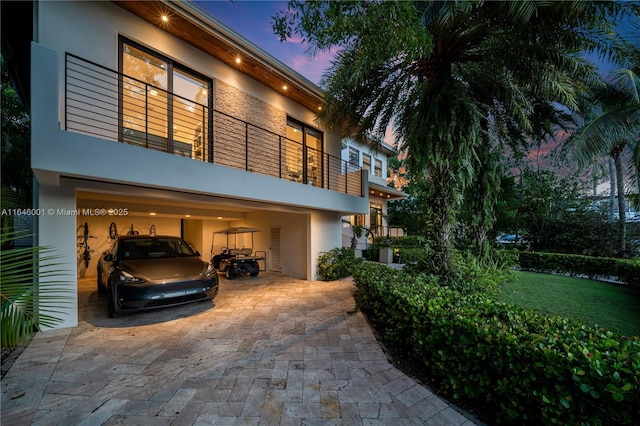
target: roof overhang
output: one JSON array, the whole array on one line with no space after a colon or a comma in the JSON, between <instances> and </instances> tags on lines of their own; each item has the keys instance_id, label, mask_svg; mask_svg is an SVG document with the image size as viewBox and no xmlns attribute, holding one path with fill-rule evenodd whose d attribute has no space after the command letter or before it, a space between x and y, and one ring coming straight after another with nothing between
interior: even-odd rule
<instances>
[{"instance_id":1,"label":"roof overhang","mask_svg":"<svg viewBox=\"0 0 640 426\"><path fill-rule=\"evenodd\" d=\"M189 1L158 0L144 1L130 1L114 0L113 3L219 60L265 85L277 92L316 113L320 109L324 93L321 88L293 70L268 53L246 39L196 5ZM166 22L162 21L162 16L168 17ZM240 57L241 63L235 62Z\"/></svg>"},{"instance_id":2,"label":"roof overhang","mask_svg":"<svg viewBox=\"0 0 640 426\"><path fill-rule=\"evenodd\" d=\"M369 196L374 196L383 198L389 200L397 200L407 198L408 194L398 190L371 182L369 182Z\"/></svg>"}]
</instances>

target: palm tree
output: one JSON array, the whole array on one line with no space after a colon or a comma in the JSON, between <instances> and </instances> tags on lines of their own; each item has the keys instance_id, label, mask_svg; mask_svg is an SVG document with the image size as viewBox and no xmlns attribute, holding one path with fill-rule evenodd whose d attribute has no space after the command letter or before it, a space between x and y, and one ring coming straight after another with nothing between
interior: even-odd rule
<instances>
[{"instance_id":1,"label":"palm tree","mask_svg":"<svg viewBox=\"0 0 640 426\"><path fill-rule=\"evenodd\" d=\"M613 72L613 78L602 87L595 90L592 95L592 103L599 108L601 112L588 120L576 134L574 138L576 146L576 155L580 164L584 166L598 156L609 156L614 165L615 171L615 178L611 175L611 183L615 180L617 189L619 220L618 247L620 254L624 254L626 247L625 186L625 165L627 170L627 174L637 185L637 189L640 193L640 80L639 73L640 60L634 69L624 69ZM640 51L636 51L636 56L640 56Z\"/></svg>"},{"instance_id":2,"label":"palm tree","mask_svg":"<svg viewBox=\"0 0 640 426\"><path fill-rule=\"evenodd\" d=\"M583 49L600 50L609 48L608 35L611 29L606 18L625 9L625 4L580 2L481 2L467 1L445 2L295 2L290 2L291 13L281 13L275 17L274 29L283 39L295 32L302 35L316 51L338 46L342 48L322 84L326 87L325 104L319 117L325 124L362 140L369 131L381 137L389 125L393 126L397 140L408 153L408 164L414 178L425 179L430 183L424 210L429 216L428 236L439 267L436 273L446 276L451 266L452 234L465 189L471 185L478 173L478 160L489 126L504 134L529 134L540 122L556 120L559 104L572 109L576 107L576 85L596 78L595 71L575 53ZM551 112L541 117L535 115L541 111Z\"/></svg>"}]
</instances>

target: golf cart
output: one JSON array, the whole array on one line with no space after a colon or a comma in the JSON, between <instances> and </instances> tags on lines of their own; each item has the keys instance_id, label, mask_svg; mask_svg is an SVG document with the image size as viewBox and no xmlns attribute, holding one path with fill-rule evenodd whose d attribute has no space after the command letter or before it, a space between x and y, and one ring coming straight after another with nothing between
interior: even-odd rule
<instances>
[{"instance_id":1,"label":"golf cart","mask_svg":"<svg viewBox=\"0 0 640 426\"><path fill-rule=\"evenodd\" d=\"M224 273L225 277L230 280L239 275L249 274L252 278L258 276L260 269L259 261L265 260L266 252L253 252L253 237L255 232L259 232L259 229L243 227L233 227L218 231L213 233L211 252L212 256L211 262L216 270ZM213 255L216 242L222 246L220 254Z\"/></svg>"}]
</instances>

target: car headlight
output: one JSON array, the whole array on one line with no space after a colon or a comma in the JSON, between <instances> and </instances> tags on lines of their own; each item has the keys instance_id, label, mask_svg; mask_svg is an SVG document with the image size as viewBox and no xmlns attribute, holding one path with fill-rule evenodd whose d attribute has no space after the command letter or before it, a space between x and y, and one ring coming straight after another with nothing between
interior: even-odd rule
<instances>
[{"instance_id":1,"label":"car headlight","mask_svg":"<svg viewBox=\"0 0 640 426\"><path fill-rule=\"evenodd\" d=\"M207 268L203 275L208 278L209 278L215 275L216 273L216 271L212 264L207 264Z\"/></svg>"},{"instance_id":2,"label":"car headlight","mask_svg":"<svg viewBox=\"0 0 640 426\"><path fill-rule=\"evenodd\" d=\"M120 281L126 283L135 283L133 284L139 283L143 283L145 280L141 278L133 276L133 275L125 271L120 271Z\"/></svg>"}]
</instances>

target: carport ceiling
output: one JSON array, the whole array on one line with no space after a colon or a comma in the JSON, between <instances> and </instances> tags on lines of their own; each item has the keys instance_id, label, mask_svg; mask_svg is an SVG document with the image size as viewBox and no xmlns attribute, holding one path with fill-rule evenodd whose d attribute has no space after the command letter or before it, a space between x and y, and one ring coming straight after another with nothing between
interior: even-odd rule
<instances>
[{"instance_id":1,"label":"carport ceiling","mask_svg":"<svg viewBox=\"0 0 640 426\"><path fill-rule=\"evenodd\" d=\"M150 216L152 212L161 217L185 218L230 221L245 219L248 212L256 209L237 206L222 206L211 203L204 203L195 201L146 198L135 197L123 195L105 193L77 191L77 209L127 209L129 215Z\"/></svg>"}]
</instances>

